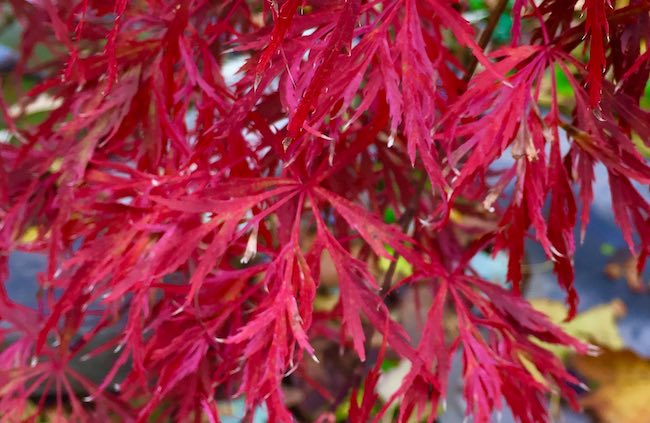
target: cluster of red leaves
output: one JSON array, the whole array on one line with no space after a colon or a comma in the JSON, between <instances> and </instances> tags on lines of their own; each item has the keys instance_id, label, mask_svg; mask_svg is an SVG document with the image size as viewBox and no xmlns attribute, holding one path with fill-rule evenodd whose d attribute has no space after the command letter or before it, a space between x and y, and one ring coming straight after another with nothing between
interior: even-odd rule
<instances>
[{"instance_id":1,"label":"cluster of red leaves","mask_svg":"<svg viewBox=\"0 0 650 423\"><path fill-rule=\"evenodd\" d=\"M154 413L181 421L219 421L216 399L244 395L249 412L264 403L273 422L294 420L284 403L283 384L304 359L319 357L309 341L321 336L353 350L363 362L373 332L384 337L380 357L387 351L411 362L410 371L390 401L399 403L399 422L443 402L452 354L462 354L467 414L484 423L506 402L520 422L546 421L545 393L557 389L572 402L574 378L536 340L569 345L584 353L588 347L564 334L519 296L525 238L534 237L545 250L574 313L578 301L572 285L576 226L587 227L596 163L607 167L615 216L631 249L643 258L650 252L650 205L637 190L650 182L650 169L636 145L650 146L650 115L638 105L650 72L650 1L584 0L582 14L576 0L514 1L513 45L486 54L476 43L475 29L462 17L463 3L448 0L116 0L8 0L24 30L16 78L28 71L48 76L21 99L23 105L43 93L59 101L43 122L25 128L12 121L6 102L0 102L12 140L0 145L0 281L7 278L7 256L18 249L45 253L48 269L41 275L37 310L15 303L0 290L0 315L5 345L0 355L0 418L6 422L32 418L28 398L42 408L48 392L54 392L59 414L66 408L69 421L145 421ZM433 299L418 342L412 342L384 299L407 284L431 291ZM508 251L510 290L482 280L468 262L485 248ZM314 311L322 254L330 255L338 277L339 304L330 311ZM377 366L368 374L363 399L357 404L355 391L349 419L362 422L386 414L389 403L378 409L374 392L381 366ZM414 273L382 290L371 267L380 258L394 260L398 256L412 265ZM115 364L99 384L68 366L75 356L87 360L113 349ZM569 80L576 99L570 110L560 110L555 79L559 71ZM29 62L37 45L49 49L52 59L33 68ZM454 310L459 330L450 338L441 321L447 310ZM381 219L388 207L404 217L402 228ZM482 70L470 76L462 57L474 55ZM492 164L505 153L515 158L511 166L500 170ZM238 57L245 63L234 77L224 69ZM119 369L128 371L119 391L111 388ZM540 98L550 80L551 100L546 110ZM76 398L80 390L87 394L88 405ZM118 335L99 337L113 327ZM36 229L35 240L22 236Z\"/></svg>"}]
</instances>

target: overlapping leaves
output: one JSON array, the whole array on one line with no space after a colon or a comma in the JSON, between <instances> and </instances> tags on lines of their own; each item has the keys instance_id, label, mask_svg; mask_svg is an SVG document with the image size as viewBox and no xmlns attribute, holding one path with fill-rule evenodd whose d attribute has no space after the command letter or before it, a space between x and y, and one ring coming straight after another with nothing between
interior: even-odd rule
<instances>
[{"instance_id":1,"label":"overlapping leaves","mask_svg":"<svg viewBox=\"0 0 650 423\"><path fill-rule=\"evenodd\" d=\"M43 92L60 102L41 124L21 126L1 104L11 139L0 146L2 280L6 279L6 255L22 248L47 254L49 266L40 279L39 309L26 309L3 294L0 305L5 347L0 362L6 393L0 402L1 417L21 419L29 397L43 398L54 391L60 416L65 414L63 397L85 393L92 406L69 399L71 419L86 421L116 414L127 422L165 414L181 421L203 417L219 421L216 399L244 394L249 413L264 402L273 421L291 421L282 386L301 376L303 353L319 360L312 339L323 338L355 351L361 362L369 357L376 333L383 338L380 356L394 353L411 363L410 371L389 403L399 403L399 421L428 412L444 399L452 354L462 355L467 413L484 422L506 401L519 421L542 421L547 414L543 395L557 386L571 401L575 379L534 338L587 352L587 346L563 333L520 297L525 240L532 235L548 255L573 313L578 301L573 285L576 225L586 231L596 164L607 168L615 217L631 249L644 258L650 250L650 207L644 192L650 180L650 170L639 146L650 146L649 113L639 107L639 84L647 82L648 2L636 0L621 8L601 0L585 1L583 18L572 1L515 2L515 44L486 55L475 41L474 28L462 18L463 3L434 0L222 1L31 2L12 0L14 15L24 26L20 72L30 69L35 45L47 46L53 59L39 67L46 79L23 96L24 105ZM416 343L391 313L391 300L407 284L428 290L432 298ZM474 255L483 249L508 250L510 290L483 281L468 264ZM327 313L315 313L312 305L320 287L320 261L327 253L336 271L339 305ZM391 404L376 404L377 365L368 372L363 400L352 407L350 418L360 421L387 413ZM89 361L108 350L117 354L112 369L93 382L68 369L75 357ZM375 261L398 259L407 261L414 272L399 280L372 272ZM557 94L556 68L566 77L576 98L570 110L563 110ZM463 68L468 50L483 67L475 76ZM458 320L458 333L446 333L441 322L449 312ZM107 392L123 369L127 372L118 392ZM387 209L400 216L396 225L381 220ZM240 57L245 64L234 75L225 68ZM590 54L588 60L574 50L580 45ZM74 378L82 387L67 385ZM603 77L612 68L613 80Z\"/></svg>"}]
</instances>

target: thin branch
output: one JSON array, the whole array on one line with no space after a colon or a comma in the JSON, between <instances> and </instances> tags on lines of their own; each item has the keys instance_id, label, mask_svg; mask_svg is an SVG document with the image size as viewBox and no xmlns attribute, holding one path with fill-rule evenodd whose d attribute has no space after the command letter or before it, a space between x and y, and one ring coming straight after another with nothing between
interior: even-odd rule
<instances>
[{"instance_id":1,"label":"thin branch","mask_svg":"<svg viewBox=\"0 0 650 423\"><path fill-rule=\"evenodd\" d=\"M427 179L427 175L424 171L417 183L415 190L415 194L412 198L407 208L398 221L399 224L403 232L406 232L416 214L424 188L425 183ZM386 272L382 286L382 294L385 295L389 290L392 285L392 281L396 268L397 263L400 257L399 253L395 252L393 259L390 263L389 267Z\"/></svg>"},{"instance_id":2,"label":"thin branch","mask_svg":"<svg viewBox=\"0 0 650 423\"><path fill-rule=\"evenodd\" d=\"M478 42L479 47L484 51L491 39L501 16L505 10L508 2L508 0L499 0L499 3L492 9L488 18L487 28L482 32ZM463 79L467 84L476 70L478 63L477 56L471 55L467 67L467 71Z\"/></svg>"}]
</instances>

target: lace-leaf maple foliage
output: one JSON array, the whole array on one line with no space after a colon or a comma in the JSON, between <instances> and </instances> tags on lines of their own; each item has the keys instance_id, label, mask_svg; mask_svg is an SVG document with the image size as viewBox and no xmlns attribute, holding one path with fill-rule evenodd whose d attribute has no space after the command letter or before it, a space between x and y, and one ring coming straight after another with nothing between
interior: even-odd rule
<instances>
[{"instance_id":1,"label":"lace-leaf maple foliage","mask_svg":"<svg viewBox=\"0 0 650 423\"><path fill-rule=\"evenodd\" d=\"M573 284L576 234L587 230L596 164L606 167L616 221L641 267L650 249L650 206L645 197L650 171L642 152L650 146L650 115L640 105L650 71L650 2L643 0L514 0L512 43L490 52L477 43L479 29L463 19L466 3L446 0L195 0L41 1L9 0L13 15L22 27L20 61L2 84L16 84L25 73L43 77L17 100L18 113L6 99L0 102L10 139L0 145L0 279L7 280L9 254L21 250L46 254L48 267L40 276L36 309L15 302L4 289L0 293L3 347L0 357L0 415L3 421L30 420L54 397L54 413L70 421L146 421L153 415L178 421L220 421L217 401L242 396L249 414L264 404L271 422L296 419L286 400L286 386L302 381L331 402L349 392L328 392L310 373L305 361L320 358L316 341L322 338L356 354L361 386L351 386L350 421L376 420L398 406L398 422L417 415L432 421L444 400L453 354L461 354L467 414L484 423L507 404L519 422L547 420L546 394L557 391L576 407L575 378L538 341L568 345L585 354L589 346L566 335L520 296L526 238L541 244L575 315L578 300ZM431 301L411 306L427 308L416 342L392 310L396 297L409 286L428 292ZM485 250L508 252L508 289L484 280L470 264L472 257ZM374 394L386 354L410 362L410 370L388 403ZM337 305L324 309L313 306L323 289L321 260L328 255L336 274ZM114 366L95 382L70 365L76 359L90 361L107 350L114 354ZM40 96L50 99L54 108L37 122L23 119L27 105ZM398 257L413 269L408 275L377 270L380 259L395 263ZM567 79L574 101L559 101L558 80ZM333 401L309 418L333 419ZM446 331L442 319L451 314L457 322L455 331ZM237 59L244 63L234 76L227 68ZM120 370L127 372L118 391L113 385ZM502 155L514 157L504 166L495 164ZM468 56L480 65L472 72ZM399 221L383 218L390 210Z\"/></svg>"}]
</instances>

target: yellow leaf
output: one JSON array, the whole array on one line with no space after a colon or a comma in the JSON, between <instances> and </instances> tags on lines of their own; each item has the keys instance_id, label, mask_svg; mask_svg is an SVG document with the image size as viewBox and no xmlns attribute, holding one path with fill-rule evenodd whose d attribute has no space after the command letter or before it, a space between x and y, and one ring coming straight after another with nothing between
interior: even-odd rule
<instances>
[{"instance_id":1,"label":"yellow leaf","mask_svg":"<svg viewBox=\"0 0 650 423\"><path fill-rule=\"evenodd\" d=\"M313 303L314 310L322 312L327 312L332 311L335 307L339 300L339 294L333 295L326 295L318 294L314 300L314 305Z\"/></svg>"},{"instance_id":2,"label":"yellow leaf","mask_svg":"<svg viewBox=\"0 0 650 423\"><path fill-rule=\"evenodd\" d=\"M615 299L610 302L596 306L579 314L571 322L565 322L569 310L563 302L546 299L535 299L530 301L535 309L547 315L552 321L560 326L569 334L583 341L590 343L612 350L619 350L624 348L624 342L618 330L617 321L626 314L625 304L619 299ZM543 345L562 359L566 359L571 350L567 348L548 344Z\"/></svg>"},{"instance_id":3,"label":"yellow leaf","mask_svg":"<svg viewBox=\"0 0 650 423\"><path fill-rule=\"evenodd\" d=\"M56 173L60 171L62 167L63 163L63 158L57 157L59 158L54 159L51 165L50 166L49 171L52 173Z\"/></svg>"},{"instance_id":4,"label":"yellow leaf","mask_svg":"<svg viewBox=\"0 0 650 423\"><path fill-rule=\"evenodd\" d=\"M407 277L413 275L413 269L411 264L401 257L399 257L396 264L395 269L395 273L401 277ZM379 267L382 272L387 272L390 267L391 261L383 257L380 257L378 263Z\"/></svg>"},{"instance_id":5,"label":"yellow leaf","mask_svg":"<svg viewBox=\"0 0 650 423\"><path fill-rule=\"evenodd\" d=\"M28 244L34 242L38 237L38 228L35 226L31 226L23 233L19 239L19 242L23 244Z\"/></svg>"},{"instance_id":6,"label":"yellow leaf","mask_svg":"<svg viewBox=\"0 0 650 423\"><path fill-rule=\"evenodd\" d=\"M583 407L595 415L600 423L640 423L650 421L650 361L639 356L628 350L613 351L607 350L598 357L582 356L577 356L572 359L572 363L576 370L590 381L596 388L581 400Z\"/></svg>"},{"instance_id":7,"label":"yellow leaf","mask_svg":"<svg viewBox=\"0 0 650 423\"><path fill-rule=\"evenodd\" d=\"M650 361L640 357L634 352L628 349L616 351L605 349L599 356L577 356L571 360L571 364L584 376L591 380L600 384L610 384L617 383L639 379L650 381Z\"/></svg>"},{"instance_id":8,"label":"yellow leaf","mask_svg":"<svg viewBox=\"0 0 650 423\"><path fill-rule=\"evenodd\" d=\"M451 209L449 218L450 218L451 221L455 223L462 223L463 221L463 216L460 212L455 209Z\"/></svg>"}]
</instances>

